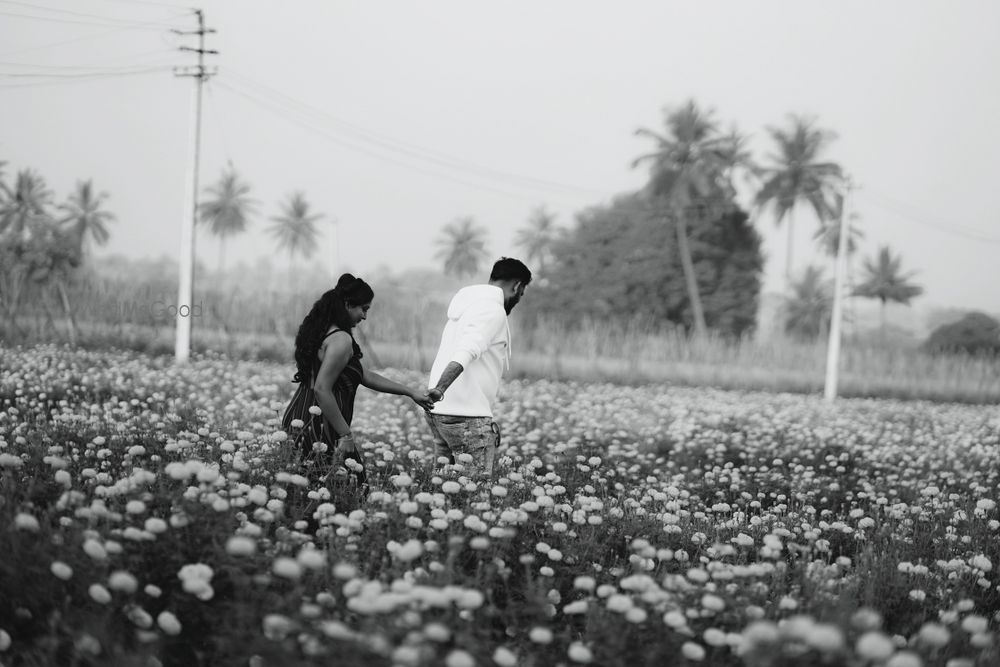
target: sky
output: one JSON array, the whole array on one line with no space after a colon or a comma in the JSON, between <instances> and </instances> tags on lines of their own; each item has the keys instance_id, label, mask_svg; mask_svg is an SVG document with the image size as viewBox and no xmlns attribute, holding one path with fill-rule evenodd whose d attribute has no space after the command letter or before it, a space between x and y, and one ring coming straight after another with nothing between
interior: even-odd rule
<instances>
[{"instance_id":1,"label":"sky","mask_svg":"<svg viewBox=\"0 0 1000 667\"><path fill-rule=\"evenodd\" d=\"M199 187L208 186L231 163L251 185L259 206L249 233L227 244L227 265L267 256L285 265L265 227L289 193L300 190L323 217L317 257L335 274L344 268L359 273L439 266L436 242L445 224L467 215L488 229L490 256L522 254L512 241L535 207L545 205L563 226L573 226L576 213L642 186L648 173L631 162L652 146L634 130L662 128L663 110L694 99L721 123L750 135L755 156L765 164L771 147L766 128L784 125L791 113L808 115L837 135L825 156L841 164L859 187L850 200L864 232L863 258L888 243L926 291L917 304L1000 311L1000 226L994 202L1000 175L1000 4L991 0L843 2L707 2L551 0L470 1L208 0L199 5L210 28L206 46L221 53L207 57L218 72L205 86ZM0 0L0 157L9 173L32 167L62 199L81 178L110 194L107 206L117 216L110 241L97 255L177 256L192 164L193 79L175 76L170 67L193 64L193 37L172 33L197 25L188 5L162 0ZM764 289L778 292L784 286L786 230L766 211L754 216L768 254ZM794 216L794 271L816 262L830 267L810 239L818 223L809 210ZM219 244L199 235L199 260L215 267Z\"/></svg>"}]
</instances>

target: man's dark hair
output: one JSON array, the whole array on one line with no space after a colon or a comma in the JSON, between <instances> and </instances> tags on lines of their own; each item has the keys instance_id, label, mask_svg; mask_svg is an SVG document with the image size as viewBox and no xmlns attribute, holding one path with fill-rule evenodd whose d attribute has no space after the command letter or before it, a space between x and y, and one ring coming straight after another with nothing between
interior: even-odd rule
<instances>
[{"instance_id":1,"label":"man's dark hair","mask_svg":"<svg viewBox=\"0 0 1000 667\"><path fill-rule=\"evenodd\" d=\"M506 257L501 257L494 265L490 277L490 281L498 281L509 280L520 281L526 285L530 283L532 278L531 272L527 266L518 259Z\"/></svg>"}]
</instances>

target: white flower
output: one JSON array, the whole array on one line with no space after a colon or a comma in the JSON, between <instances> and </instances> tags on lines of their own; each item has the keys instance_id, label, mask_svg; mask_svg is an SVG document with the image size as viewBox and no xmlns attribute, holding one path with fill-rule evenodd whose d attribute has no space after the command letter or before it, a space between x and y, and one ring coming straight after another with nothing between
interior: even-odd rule
<instances>
[{"instance_id":1,"label":"white flower","mask_svg":"<svg viewBox=\"0 0 1000 667\"><path fill-rule=\"evenodd\" d=\"M588 647L581 642L575 641L570 644L567 651L567 655L573 662L587 664L593 661L593 653Z\"/></svg>"},{"instance_id":2,"label":"white flower","mask_svg":"<svg viewBox=\"0 0 1000 667\"><path fill-rule=\"evenodd\" d=\"M706 653L705 649L699 644L692 642L685 642L681 648L682 653L684 657L692 661L700 661L705 658Z\"/></svg>"},{"instance_id":3,"label":"white flower","mask_svg":"<svg viewBox=\"0 0 1000 667\"><path fill-rule=\"evenodd\" d=\"M866 660L874 662L885 661L895 652L896 648L895 644L888 636L881 632L875 631L870 631L861 635L858 639L855 645L855 650L860 657Z\"/></svg>"},{"instance_id":4,"label":"white flower","mask_svg":"<svg viewBox=\"0 0 1000 667\"><path fill-rule=\"evenodd\" d=\"M301 549L297 555L297 562L305 568L313 570L318 570L325 567L326 563L326 554L316 549Z\"/></svg>"},{"instance_id":5,"label":"white flower","mask_svg":"<svg viewBox=\"0 0 1000 667\"><path fill-rule=\"evenodd\" d=\"M622 594L616 593L611 595L607 598L606 605L608 610L619 613L623 613L633 607L633 601L629 596Z\"/></svg>"},{"instance_id":6,"label":"white flower","mask_svg":"<svg viewBox=\"0 0 1000 667\"><path fill-rule=\"evenodd\" d=\"M451 636L451 631L443 624L436 622L432 622L424 626L423 631L423 635L429 640L442 643L448 641Z\"/></svg>"},{"instance_id":7,"label":"white flower","mask_svg":"<svg viewBox=\"0 0 1000 667\"><path fill-rule=\"evenodd\" d=\"M894 655L885 662L885 667L923 667L923 660L915 653L907 651L902 651Z\"/></svg>"},{"instance_id":8,"label":"white flower","mask_svg":"<svg viewBox=\"0 0 1000 667\"><path fill-rule=\"evenodd\" d=\"M322 414L322 411L320 407L316 405L312 405L308 410L309 413L315 416Z\"/></svg>"},{"instance_id":9,"label":"white flower","mask_svg":"<svg viewBox=\"0 0 1000 667\"><path fill-rule=\"evenodd\" d=\"M843 633L837 626L826 623L820 623L812 626L806 634L806 642L811 646L821 652L826 653L831 653L839 651L844 645L845 641Z\"/></svg>"},{"instance_id":10,"label":"white flower","mask_svg":"<svg viewBox=\"0 0 1000 667\"><path fill-rule=\"evenodd\" d=\"M227 539L225 547L227 553L233 556L250 556L254 554L256 550L256 542L251 538L243 536L232 536Z\"/></svg>"},{"instance_id":11,"label":"white flower","mask_svg":"<svg viewBox=\"0 0 1000 667\"><path fill-rule=\"evenodd\" d=\"M11 637L7 631L0 629L0 652L8 650L12 643Z\"/></svg>"},{"instance_id":12,"label":"white flower","mask_svg":"<svg viewBox=\"0 0 1000 667\"><path fill-rule=\"evenodd\" d=\"M162 611L156 618L157 625L168 635L175 636L179 634L182 628L181 624L175 615L168 611Z\"/></svg>"},{"instance_id":13,"label":"white flower","mask_svg":"<svg viewBox=\"0 0 1000 667\"><path fill-rule=\"evenodd\" d=\"M65 563L61 561L54 561L50 566L50 570L54 576L62 580L69 580L73 575L73 569Z\"/></svg>"},{"instance_id":14,"label":"white flower","mask_svg":"<svg viewBox=\"0 0 1000 667\"><path fill-rule=\"evenodd\" d=\"M475 667L475 661L472 655L461 649L454 649L445 657L445 667Z\"/></svg>"},{"instance_id":15,"label":"white flower","mask_svg":"<svg viewBox=\"0 0 1000 667\"><path fill-rule=\"evenodd\" d=\"M288 617L278 614L267 614L262 621L263 631L266 638L276 641L283 640L295 627L295 623Z\"/></svg>"},{"instance_id":16,"label":"white flower","mask_svg":"<svg viewBox=\"0 0 1000 667\"><path fill-rule=\"evenodd\" d=\"M110 592L102 585L95 583L88 588L88 593L92 599L100 604L106 604L110 602L112 598Z\"/></svg>"},{"instance_id":17,"label":"white flower","mask_svg":"<svg viewBox=\"0 0 1000 667\"><path fill-rule=\"evenodd\" d=\"M138 588L138 582L135 576L128 572L123 570L118 570L111 573L108 580L108 584L111 589L129 594L134 593Z\"/></svg>"},{"instance_id":18,"label":"white flower","mask_svg":"<svg viewBox=\"0 0 1000 667\"><path fill-rule=\"evenodd\" d=\"M291 580L298 580L302 575L303 569L301 565L293 559L288 557L277 557L272 564L272 572L277 576Z\"/></svg>"},{"instance_id":19,"label":"white flower","mask_svg":"<svg viewBox=\"0 0 1000 667\"><path fill-rule=\"evenodd\" d=\"M538 644L549 644L553 639L553 632L547 628L535 626L529 631L529 640Z\"/></svg>"},{"instance_id":20,"label":"white flower","mask_svg":"<svg viewBox=\"0 0 1000 667\"><path fill-rule=\"evenodd\" d=\"M517 663L517 655L505 647L498 647L494 652L492 656L493 661L500 667L516 667Z\"/></svg>"},{"instance_id":21,"label":"white flower","mask_svg":"<svg viewBox=\"0 0 1000 667\"><path fill-rule=\"evenodd\" d=\"M38 532L40 528L40 525L37 519L32 515L23 512L17 514L15 518L15 526L18 530L22 530L30 532Z\"/></svg>"},{"instance_id":22,"label":"white flower","mask_svg":"<svg viewBox=\"0 0 1000 667\"><path fill-rule=\"evenodd\" d=\"M423 552L423 545L418 539L411 539L399 546L395 553L395 557L402 562L409 562L421 556Z\"/></svg>"},{"instance_id":23,"label":"white flower","mask_svg":"<svg viewBox=\"0 0 1000 667\"><path fill-rule=\"evenodd\" d=\"M988 629L988 620L982 616L973 614L965 617L961 623L961 628L966 632L970 634L983 633Z\"/></svg>"},{"instance_id":24,"label":"white flower","mask_svg":"<svg viewBox=\"0 0 1000 667\"><path fill-rule=\"evenodd\" d=\"M722 611L725 607L725 602L720 597L710 594L704 594L701 599L701 603L702 607L708 610L716 612Z\"/></svg>"},{"instance_id":25,"label":"white flower","mask_svg":"<svg viewBox=\"0 0 1000 667\"><path fill-rule=\"evenodd\" d=\"M950 631L944 626L938 623L932 622L926 622L920 629L918 633L918 638L920 642L925 644L934 648L941 648L949 643L951 636Z\"/></svg>"}]
</instances>

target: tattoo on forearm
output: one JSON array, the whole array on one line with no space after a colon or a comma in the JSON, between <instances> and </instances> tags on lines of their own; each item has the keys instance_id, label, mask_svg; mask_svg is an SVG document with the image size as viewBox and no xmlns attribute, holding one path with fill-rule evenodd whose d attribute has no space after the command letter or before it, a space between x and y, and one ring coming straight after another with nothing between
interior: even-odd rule
<instances>
[{"instance_id":1,"label":"tattoo on forearm","mask_svg":"<svg viewBox=\"0 0 1000 667\"><path fill-rule=\"evenodd\" d=\"M457 362L451 361L443 372L435 388L442 392L446 391L447 389L464 370L463 366Z\"/></svg>"}]
</instances>

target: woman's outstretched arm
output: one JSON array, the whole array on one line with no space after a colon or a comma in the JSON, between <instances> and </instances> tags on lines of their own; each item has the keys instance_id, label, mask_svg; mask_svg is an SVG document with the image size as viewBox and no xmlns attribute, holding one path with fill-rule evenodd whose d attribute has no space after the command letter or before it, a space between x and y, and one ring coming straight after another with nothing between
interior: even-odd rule
<instances>
[{"instance_id":1,"label":"woman's outstretched arm","mask_svg":"<svg viewBox=\"0 0 1000 667\"><path fill-rule=\"evenodd\" d=\"M410 398L419 405L425 409L430 409L433 405L433 401L428 398L425 392L414 390L406 386L385 377L373 371L365 370L363 374L362 385L370 389L383 393L406 396Z\"/></svg>"}]
</instances>

